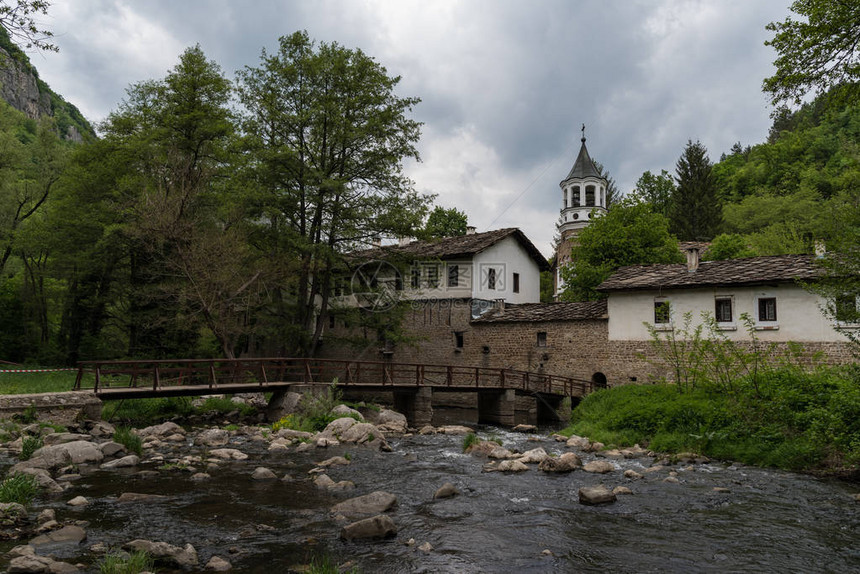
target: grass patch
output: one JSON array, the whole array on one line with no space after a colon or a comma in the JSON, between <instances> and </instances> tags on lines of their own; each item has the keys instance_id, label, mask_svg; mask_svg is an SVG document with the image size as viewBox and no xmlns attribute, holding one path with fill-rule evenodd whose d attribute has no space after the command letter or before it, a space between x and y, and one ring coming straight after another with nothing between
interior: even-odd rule
<instances>
[{"instance_id":1,"label":"grass patch","mask_svg":"<svg viewBox=\"0 0 860 574\"><path fill-rule=\"evenodd\" d=\"M107 553L98 565L100 574L138 574L142 572L150 571L154 571L154 560L149 554L144 551L137 551L131 554L121 551L115 551Z\"/></svg>"},{"instance_id":2,"label":"grass patch","mask_svg":"<svg viewBox=\"0 0 860 574\"><path fill-rule=\"evenodd\" d=\"M475 433L468 433L464 438L462 442L462 451L464 452L468 450L472 446L479 443L480 440Z\"/></svg>"},{"instance_id":3,"label":"grass patch","mask_svg":"<svg viewBox=\"0 0 860 574\"><path fill-rule=\"evenodd\" d=\"M105 405L102 410L102 419L110 421L116 421L128 426L143 426L155 423L159 423L174 416L189 416L194 414L195 410L189 397L170 397L168 398L136 399L123 400L118 403L111 402Z\"/></svg>"},{"instance_id":4,"label":"grass patch","mask_svg":"<svg viewBox=\"0 0 860 574\"><path fill-rule=\"evenodd\" d=\"M860 368L820 368L808 373L793 367L783 367L758 374L754 383L744 379L733 381L734 393L728 393L699 384L682 393L675 385L626 385L596 392L585 398L573 412L571 425L564 433L583 435L612 447L639 443L657 451L670 452L694 451L715 458L795 470L856 467L860 462Z\"/></svg>"},{"instance_id":5,"label":"grass patch","mask_svg":"<svg viewBox=\"0 0 860 574\"><path fill-rule=\"evenodd\" d=\"M44 442L41 436L25 436L22 440L22 450L19 457L22 461L28 460L32 457L33 453L44 446Z\"/></svg>"},{"instance_id":6,"label":"grass patch","mask_svg":"<svg viewBox=\"0 0 860 574\"><path fill-rule=\"evenodd\" d=\"M33 475L19 474L7 478L0 482L0 503L18 503L26 506L30 504L34 498L38 495L40 488L36 479Z\"/></svg>"},{"instance_id":7,"label":"grass patch","mask_svg":"<svg viewBox=\"0 0 860 574\"><path fill-rule=\"evenodd\" d=\"M318 432L324 430L329 423L344 416L331 414L331 410L336 406L342 403L341 394L337 386L337 379L322 393L306 393L301 402L297 413L289 414L273 424L272 431L277 431L283 428L308 432ZM361 422L360 415L352 413L346 416Z\"/></svg>"},{"instance_id":8,"label":"grass patch","mask_svg":"<svg viewBox=\"0 0 860 574\"><path fill-rule=\"evenodd\" d=\"M56 392L72 391L77 375L77 371L58 371L56 372L32 373L20 373L0 372L0 394L22 394ZM94 383L94 374L84 375L84 386L92 387Z\"/></svg>"},{"instance_id":9,"label":"grass patch","mask_svg":"<svg viewBox=\"0 0 860 574\"><path fill-rule=\"evenodd\" d=\"M118 443L123 445L128 451L140 456L142 455L142 441L141 437L134 433L130 427L118 427L113 434L113 440Z\"/></svg>"},{"instance_id":10,"label":"grass patch","mask_svg":"<svg viewBox=\"0 0 860 574\"><path fill-rule=\"evenodd\" d=\"M242 403L235 403L228 397L221 398L215 397L208 397L196 411L200 413L212 412L213 411L221 414L225 414L237 411L243 416L254 415L257 411L255 407Z\"/></svg>"}]
</instances>

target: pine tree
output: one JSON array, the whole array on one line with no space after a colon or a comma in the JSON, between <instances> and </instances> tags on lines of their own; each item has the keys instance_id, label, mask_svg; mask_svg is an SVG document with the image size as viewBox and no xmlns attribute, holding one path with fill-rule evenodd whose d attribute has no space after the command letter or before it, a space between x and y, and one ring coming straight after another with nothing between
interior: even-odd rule
<instances>
[{"instance_id":1,"label":"pine tree","mask_svg":"<svg viewBox=\"0 0 860 574\"><path fill-rule=\"evenodd\" d=\"M694 143L689 141L676 165L676 175L677 185L672 194L672 199L669 211L671 231L682 241L708 241L718 234L722 221L721 205L716 193L716 185L712 170L712 164L708 157L706 147L698 141Z\"/></svg>"}]
</instances>

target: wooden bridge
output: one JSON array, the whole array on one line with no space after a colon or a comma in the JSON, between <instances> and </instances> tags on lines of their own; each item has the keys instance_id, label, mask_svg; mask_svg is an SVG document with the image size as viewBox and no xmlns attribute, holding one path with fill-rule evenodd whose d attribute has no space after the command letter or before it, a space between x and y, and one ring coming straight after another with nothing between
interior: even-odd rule
<instances>
[{"instance_id":1,"label":"wooden bridge","mask_svg":"<svg viewBox=\"0 0 860 574\"><path fill-rule=\"evenodd\" d=\"M432 394L442 392L478 392L479 411L483 411L487 421L513 425L515 396L527 395L536 397L538 410L544 404L553 408L565 397L581 397L593 390L593 382L569 377L509 369L444 365L398 363L383 361L357 361L308 358L258 358L254 359L216 359L93 361L79 362L74 390L92 390L101 400L258 392L273 392L277 398L291 388L336 385L343 391L390 391L394 393L395 406L416 423L426 422L432 412Z\"/></svg>"}]
</instances>

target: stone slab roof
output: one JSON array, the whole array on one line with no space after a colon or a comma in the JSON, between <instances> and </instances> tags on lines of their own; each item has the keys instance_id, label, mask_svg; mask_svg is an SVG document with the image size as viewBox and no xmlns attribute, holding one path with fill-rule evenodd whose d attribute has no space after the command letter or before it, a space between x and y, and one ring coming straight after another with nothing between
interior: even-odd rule
<instances>
[{"instance_id":1,"label":"stone slab roof","mask_svg":"<svg viewBox=\"0 0 860 574\"><path fill-rule=\"evenodd\" d=\"M669 264L641 265L622 267L596 288L600 291L607 292L631 290L669 289L704 287L723 287L799 281L816 279L822 275L822 270L816 263L814 255L779 255L701 262L696 271L688 271L686 264Z\"/></svg>"},{"instance_id":2,"label":"stone slab roof","mask_svg":"<svg viewBox=\"0 0 860 574\"><path fill-rule=\"evenodd\" d=\"M507 237L514 237L523 247L537 264L542 271L549 270L549 265L546 259L522 231L517 228L507 228L475 234L443 238L429 241L414 241L405 245L382 246L353 253L352 257L358 259L380 259L399 258L419 259L423 258L432 259L452 259L472 256L485 250Z\"/></svg>"},{"instance_id":3,"label":"stone slab roof","mask_svg":"<svg viewBox=\"0 0 860 574\"><path fill-rule=\"evenodd\" d=\"M532 303L514 305L510 304L506 305L504 311L496 308L473 320L473 323L531 322L565 321L594 320L607 319L607 305L605 300L599 301L579 302Z\"/></svg>"}]
</instances>

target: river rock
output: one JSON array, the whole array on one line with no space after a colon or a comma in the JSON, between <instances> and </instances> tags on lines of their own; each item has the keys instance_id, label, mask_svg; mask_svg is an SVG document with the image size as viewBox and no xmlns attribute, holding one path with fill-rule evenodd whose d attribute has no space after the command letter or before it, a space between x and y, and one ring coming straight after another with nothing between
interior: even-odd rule
<instances>
[{"instance_id":1,"label":"river rock","mask_svg":"<svg viewBox=\"0 0 860 574\"><path fill-rule=\"evenodd\" d=\"M314 446L317 448L327 448L331 446L336 446L341 443L336 439L327 437L318 437L314 442Z\"/></svg>"},{"instance_id":2,"label":"river rock","mask_svg":"<svg viewBox=\"0 0 860 574\"><path fill-rule=\"evenodd\" d=\"M135 466L140 463L140 458L136 455L129 455L124 457L104 463L99 467L103 469L126 468Z\"/></svg>"},{"instance_id":3,"label":"river rock","mask_svg":"<svg viewBox=\"0 0 860 574\"><path fill-rule=\"evenodd\" d=\"M255 480L277 480L277 475L273 471L265 467L257 467L252 474L251 478Z\"/></svg>"},{"instance_id":4,"label":"river rock","mask_svg":"<svg viewBox=\"0 0 860 574\"><path fill-rule=\"evenodd\" d=\"M605 474L611 472L615 470L615 466L611 463L607 461L595 461L597 460L586 463L583 467L584 472L596 473Z\"/></svg>"},{"instance_id":5,"label":"river rock","mask_svg":"<svg viewBox=\"0 0 860 574\"><path fill-rule=\"evenodd\" d=\"M199 472L194 474L190 477L191 480L196 481L205 481L210 479L211 475L207 473L203 472Z\"/></svg>"},{"instance_id":6,"label":"river rock","mask_svg":"<svg viewBox=\"0 0 860 574\"><path fill-rule=\"evenodd\" d=\"M644 476L643 475L631 469L628 469L624 471L623 476L626 478L636 480L640 479Z\"/></svg>"},{"instance_id":7,"label":"river rock","mask_svg":"<svg viewBox=\"0 0 860 574\"><path fill-rule=\"evenodd\" d=\"M309 439L313 437L313 434L308 432L285 428L279 430L274 434L274 438L279 438L286 439L294 443Z\"/></svg>"},{"instance_id":8,"label":"river rock","mask_svg":"<svg viewBox=\"0 0 860 574\"><path fill-rule=\"evenodd\" d=\"M83 496L77 496L68 501L67 505L75 507L84 506L89 505L89 500Z\"/></svg>"},{"instance_id":9,"label":"river rock","mask_svg":"<svg viewBox=\"0 0 860 574\"><path fill-rule=\"evenodd\" d=\"M68 525L57 530L38 536L30 541L29 544L37 549L40 546L60 544L79 544L88 537L84 529L78 526Z\"/></svg>"},{"instance_id":10,"label":"river rock","mask_svg":"<svg viewBox=\"0 0 860 574\"><path fill-rule=\"evenodd\" d=\"M514 472L512 473L527 471L529 467L518 459L515 460L505 460L500 463L495 469L502 472Z\"/></svg>"},{"instance_id":11,"label":"river rock","mask_svg":"<svg viewBox=\"0 0 860 574\"><path fill-rule=\"evenodd\" d=\"M116 433L116 428L111 424L105 421L95 421L89 431L90 435L96 438L112 437Z\"/></svg>"},{"instance_id":12,"label":"river rock","mask_svg":"<svg viewBox=\"0 0 860 574\"><path fill-rule=\"evenodd\" d=\"M232 566L230 562L218 556L212 556L205 566L205 570L210 571L221 572L225 572L231 570Z\"/></svg>"},{"instance_id":13,"label":"river rock","mask_svg":"<svg viewBox=\"0 0 860 574\"><path fill-rule=\"evenodd\" d=\"M175 435L185 435L186 433L184 429L175 423L171 422L167 422L160 424L147 427L136 431L139 436L144 437L154 436L161 438L165 438Z\"/></svg>"},{"instance_id":14,"label":"river rock","mask_svg":"<svg viewBox=\"0 0 860 574\"><path fill-rule=\"evenodd\" d=\"M49 508L47 508L42 510L39 514L36 519L38 524L43 524L52 521L56 521L56 510Z\"/></svg>"},{"instance_id":15,"label":"river rock","mask_svg":"<svg viewBox=\"0 0 860 574\"><path fill-rule=\"evenodd\" d=\"M542 471L547 472L551 472L562 473L569 472L582 467L582 463L580 459L575 453L568 452L556 457L548 457L541 461L538 468Z\"/></svg>"},{"instance_id":16,"label":"river rock","mask_svg":"<svg viewBox=\"0 0 860 574\"><path fill-rule=\"evenodd\" d=\"M465 452L465 453L475 455L482 455L487 456L496 449L501 448L499 444L493 441L479 440L469 445ZM503 459L507 457L499 457Z\"/></svg>"},{"instance_id":17,"label":"river rock","mask_svg":"<svg viewBox=\"0 0 860 574\"><path fill-rule=\"evenodd\" d=\"M436 428L436 432L440 434L453 435L466 435L470 433L474 433L473 429L465 426L459 425L444 425Z\"/></svg>"},{"instance_id":18,"label":"river rock","mask_svg":"<svg viewBox=\"0 0 860 574\"><path fill-rule=\"evenodd\" d=\"M586 505L595 505L616 502L616 495L601 484L596 486L589 486L581 487L578 492L579 502Z\"/></svg>"},{"instance_id":19,"label":"river rock","mask_svg":"<svg viewBox=\"0 0 860 574\"><path fill-rule=\"evenodd\" d=\"M341 538L348 541L359 539L366 539L385 538L397 535L397 530L393 521L389 516L380 514L375 516L354 522L343 527L340 534Z\"/></svg>"},{"instance_id":20,"label":"river rock","mask_svg":"<svg viewBox=\"0 0 860 574\"><path fill-rule=\"evenodd\" d=\"M447 482L440 487L434 494L434 499L438 499L449 498L460 494L459 490L451 483Z\"/></svg>"},{"instance_id":21,"label":"river rock","mask_svg":"<svg viewBox=\"0 0 860 574\"><path fill-rule=\"evenodd\" d=\"M12 524L27 518L27 513L26 509L22 504L11 502L9 503L0 503L0 524Z\"/></svg>"},{"instance_id":22,"label":"river rock","mask_svg":"<svg viewBox=\"0 0 860 574\"><path fill-rule=\"evenodd\" d=\"M501 446L497 445L486 455L491 459L504 460L514 458L518 456L511 451Z\"/></svg>"},{"instance_id":23,"label":"river rock","mask_svg":"<svg viewBox=\"0 0 860 574\"><path fill-rule=\"evenodd\" d=\"M625 486L617 486L611 491L616 495L632 495L633 493L631 489Z\"/></svg>"},{"instance_id":24,"label":"river rock","mask_svg":"<svg viewBox=\"0 0 860 574\"><path fill-rule=\"evenodd\" d=\"M431 425L425 425L419 429L418 434L426 436L427 435L432 435L437 433L436 428Z\"/></svg>"},{"instance_id":25,"label":"river rock","mask_svg":"<svg viewBox=\"0 0 860 574\"><path fill-rule=\"evenodd\" d=\"M97 446L101 451L105 457L112 457L120 453L126 452L125 446L119 443L112 441L101 443Z\"/></svg>"},{"instance_id":26,"label":"river rock","mask_svg":"<svg viewBox=\"0 0 860 574\"><path fill-rule=\"evenodd\" d=\"M35 532L39 534L43 534L61 528L62 526L58 521L54 520L50 520L40 524L36 529Z\"/></svg>"},{"instance_id":27,"label":"river rock","mask_svg":"<svg viewBox=\"0 0 860 574\"><path fill-rule=\"evenodd\" d=\"M384 433L374 425L369 423L356 423L344 432L340 437L340 441L346 443L353 443L358 444L373 443L379 440L384 441Z\"/></svg>"},{"instance_id":28,"label":"river rock","mask_svg":"<svg viewBox=\"0 0 860 574\"><path fill-rule=\"evenodd\" d=\"M329 414L334 415L340 417L346 417L353 418L360 422L364 422L365 420L364 416L358 411L343 404L341 404L336 406L329 411Z\"/></svg>"},{"instance_id":29,"label":"river rock","mask_svg":"<svg viewBox=\"0 0 860 574\"><path fill-rule=\"evenodd\" d=\"M31 467L37 468L54 469L73 464L99 463L104 459L104 455L95 443L79 440L49 446L45 446L35 451L31 459L20 464Z\"/></svg>"},{"instance_id":30,"label":"river rock","mask_svg":"<svg viewBox=\"0 0 860 574\"><path fill-rule=\"evenodd\" d=\"M637 444L632 447L626 448L621 450L622 455L627 459L639 458L648 455L648 451L642 448Z\"/></svg>"},{"instance_id":31,"label":"river rock","mask_svg":"<svg viewBox=\"0 0 860 574\"><path fill-rule=\"evenodd\" d=\"M539 447L525 452L515 460L526 464L539 463L548 457L548 455L542 447Z\"/></svg>"},{"instance_id":32,"label":"river rock","mask_svg":"<svg viewBox=\"0 0 860 574\"><path fill-rule=\"evenodd\" d=\"M20 574L31 573L49 573L57 571L55 566L59 563L49 557L30 554L31 555L18 556L12 559L9 563L6 573L16 573ZM69 564L75 570L64 570L67 572L77 572L78 570Z\"/></svg>"},{"instance_id":33,"label":"river rock","mask_svg":"<svg viewBox=\"0 0 860 574\"><path fill-rule=\"evenodd\" d=\"M385 431L389 431L394 433L401 434L406 433L408 429L407 417L401 413L392 410L384 409L379 412L375 422L378 427Z\"/></svg>"},{"instance_id":34,"label":"river rock","mask_svg":"<svg viewBox=\"0 0 860 574\"><path fill-rule=\"evenodd\" d=\"M341 502L333 506L331 510L332 514L338 515L342 515L348 518L364 516L383 513L389 510L397 504L397 497L393 494L382 491L376 491L371 493Z\"/></svg>"},{"instance_id":35,"label":"river rock","mask_svg":"<svg viewBox=\"0 0 860 574\"><path fill-rule=\"evenodd\" d=\"M418 548L418 550L422 551L423 553L428 554L433 551L433 545L428 542L423 542Z\"/></svg>"},{"instance_id":36,"label":"river rock","mask_svg":"<svg viewBox=\"0 0 860 574\"><path fill-rule=\"evenodd\" d=\"M60 445L61 444L80 441L89 442L92 437L90 435L84 434L65 432L53 432L43 437L43 444L46 446Z\"/></svg>"},{"instance_id":37,"label":"river rock","mask_svg":"<svg viewBox=\"0 0 860 574\"><path fill-rule=\"evenodd\" d=\"M674 476L666 476L668 477L664 478L662 482L666 483L677 484L680 482L678 478Z\"/></svg>"},{"instance_id":38,"label":"river rock","mask_svg":"<svg viewBox=\"0 0 860 574\"><path fill-rule=\"evenodd\" d=\"M268 446L267 451L271 454L279 455L288 453L289 451L288 445L291 442L287 439L280 438L276 439Z\"/></svg>"},{"instance_id":39,"label":"river rock","mask_svg":"<svg viewBox=\"0 0 860 574\"><path fill-rule=\"evenodd\" d=\"M537 428L535 425L523 424L519 424L510 429L514 432L531 433L537 432Z\"/></svg>"},{"instance_id":40,"label":"river rock","mask_svg":"<svg viewBox=\"0 0 860 574\"><path fill-rule=\"evenodd\" d=\"M598 442L591 442L583 449L587 452L598 452L602 451L605 447L604 443Z\"/></svg>"},{"instance_id":41,"label":"river rock","mask_svg":"<svg viewBox=\"0 0 860 574\"><path fill-rule=\"evenodd\" d=\"M247 460L248 455L236 449L226 448L214 449L209 451L209 455L216 458L224 460Z\"/></svg>"},{"instance_id":42,"label":"river rock","mask_svg":"<svg viewBox=\"0 0 860 574\"><path fill-rule=\"evenodd\" d=\"M186 544L184 548L177 547L164 542L155 542L141 539L137 539L125 544L123 548L136 551L140 550L148 553L156 560L175 564L182 568L188 569L192 569L198 566L198 556L194 547L190 544Z\"/></svg>"},{"instance_id":43,"label":"river rock","mask_svg":"<svg viewBox=\"0 0 860 574\"><path fill-rule=\"evenodd\" d=\"M199 433L193 443L198 446L213 447L218 447L226 445L229 440L229 432L223 429L215 428L207 429Z\"/></svg>"},{"instance_id":44,"label":"river rock","mask_svg":"<svg viewBox=\"0 0 860 574\"><path fill-rule=\"evenodd\" d=\"M587 438L575 435L566 440L566 446L573 448L585 449L589 446L590 442Z\"/></svg>"},{"instance_id":45,"label":"river rock","mask_svg":"<svg viewBox=\"0 0 860 574\"><path fill-rule=\"evenodd\" d=\"M609 449L611 450L606 450L599 453L596 455L603 457L613 459L623 459L624 455L617 449Z\"/></svg>"},{"instance_id":46,"label":"river rock","mask_svg":"<svg viewBox=\"0 0 860 574\"><path fill-rule=\"evenodd\" d=\"M33 475L42 490L51 493L59 493L64 491L64 488L61 486L53 479L48 471L42 468L32 468L26 467L20 468L19 465L14 465L7 475L11 476L21 474Z\"/></svg>"},{"instance_id":47,"label":"river rock","mask_svg":"<svg viewBox=\"0 0 860 574\"><path fill-rule=\"evenodd\" d=\"M350 460L349 460L344 457L340 456L330 458L318 463L317 466L324 468L335 466L347 465L351 464Z\"/></svg>"}]
</instances>

